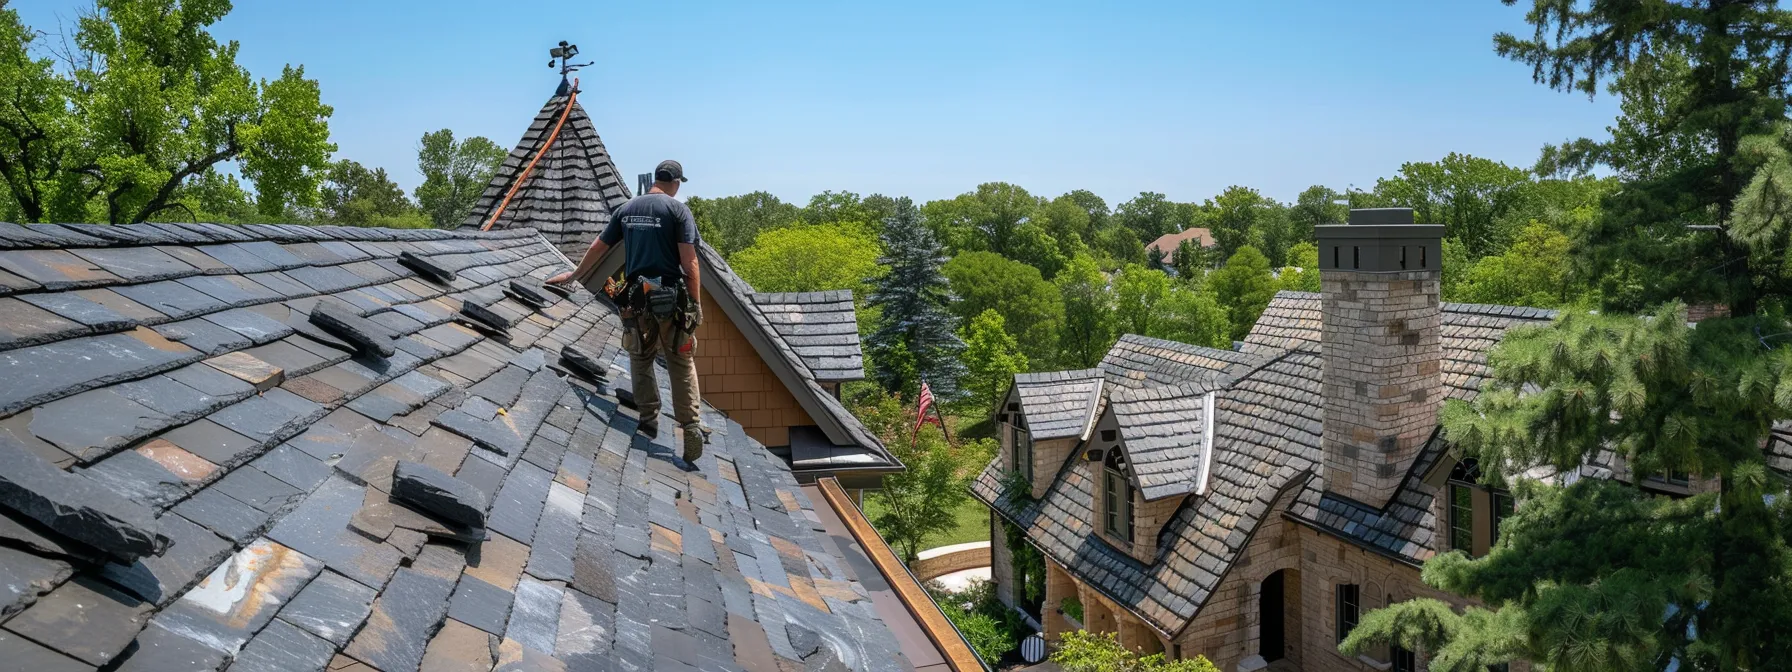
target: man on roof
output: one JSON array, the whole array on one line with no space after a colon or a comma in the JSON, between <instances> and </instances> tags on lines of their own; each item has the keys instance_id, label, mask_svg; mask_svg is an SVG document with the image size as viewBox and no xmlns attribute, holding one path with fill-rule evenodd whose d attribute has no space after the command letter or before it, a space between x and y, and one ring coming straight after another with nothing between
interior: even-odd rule
<instances>
[{"instance_id":1,"label":"man on roof","mask_svg":"<svg viewBox=\"0 0 1792 672\"><path fill-rule=\"evenodd\" d=\"M692 470L701 454L705 436L698 414L700 396L694 357L696 342L694 333L701 320L701 284L697 250L697 226L689 207L674 198L685 179L680 163L668 159L656 166L652 189L620 206L574 270L548 279L547 283L560 284L589 276L610 248L625 242L624 284L617 298L624 328L623 344L630 354L633 394L641 419L640 431L650 436L657 435L660 403L654 368L655 355L664 354L671 381L673 415L683 431L683 457Z\"/></svg>"}]
</instances>

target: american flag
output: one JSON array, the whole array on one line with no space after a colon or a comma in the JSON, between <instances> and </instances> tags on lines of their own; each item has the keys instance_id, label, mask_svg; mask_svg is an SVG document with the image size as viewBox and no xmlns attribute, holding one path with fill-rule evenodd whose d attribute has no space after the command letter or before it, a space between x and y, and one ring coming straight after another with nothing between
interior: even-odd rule
<instances>
[{"instance_id":1,"label":"american flag","mask_svg":"<svg viewBox=\"0 0 1792 672\"><path fill-rule=\"evenodd\" d=\"M913 432L916 441L918 442L918 433L922 425L930 422L939 426L944 430L945 425L936 411L931 417L928 412L933 409L934 397L927 383L923 380L917 402L917 419Z\"/></svg>"}]
</instances>

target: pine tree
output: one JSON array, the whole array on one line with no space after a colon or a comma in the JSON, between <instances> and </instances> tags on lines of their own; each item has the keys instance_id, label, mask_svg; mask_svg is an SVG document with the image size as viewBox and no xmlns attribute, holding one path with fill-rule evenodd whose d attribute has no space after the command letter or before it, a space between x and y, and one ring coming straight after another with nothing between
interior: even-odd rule
<instances>
[{"instance_id":1,"label":"pine tree","mask_svg":"<svg viewBox=\"0 0 1792 672\"><path fill-rule=\"evenodd\" d=\"M1432 652L1432 669L1467 670L1520 657L1560 670L1792 670L1792 547L1792 504L1781 460L1767 455L1774 426L1792 418L1792 322L1785 318L1789 300L1784 180L1792 176L1786 125L1792 14L1767 1L1702 2L1533 0L1534 38L1496 37L1499 53L1534 66L1537 81L1593 95L1607 85L1622 98L1623 112L1607 141L1580 140L1546 150L1539 170L1609 167L1625 182L1575 242L1576 272L1602 283L1601 312L1568 314L1548 328L1515 331L1488 357L1493 376L1473 402L1448 401L1443 414L1445 437L1480 464L1485 478L1511 484L1520 501L1491 552L1475 560L1454 552L1428 560L1422 578L1437 588L1477 598L1488 606L1458 612L1437 600L1415 600L1369 614L1342 648L1352 652L1371 642L1390 640ZM1542 469L1573 473L1609 449L1623 460L1630 484L1589 477L1562 488L1526 478ZM1717 480L1716 490L1678 500L1652 495L1638 487L1643 479L1668 471ZM1733 316L1688 325L1683 301L1725 303ZM1659 304L1645 317L1624 313Z\"/></svg>"},{"instance_id":2,"label":"pine tree","mask_svg":"<svg viewBox=\"0 0 1792 672\"><path fill-rule=\"evenodd\" d=\"M877 328L867 341L874 364L873 376L887 389L908 396L917 393L920 383L914 376L925 379L934 395L943 400L955 400L961 396L960 380L965 368L958 357L965 347L957 335L957 320L947 308L952 299L948 281L940 269L945 260L944 250L930 229L922 224L919 211L907 197L896 200L895 214L886 220L883 235L886 256L879 261L891 270L876 282L869 300L883 310ZM913 368L891 365L900 358L887 356L905 352Z\"/></svg>"}]
</instances>

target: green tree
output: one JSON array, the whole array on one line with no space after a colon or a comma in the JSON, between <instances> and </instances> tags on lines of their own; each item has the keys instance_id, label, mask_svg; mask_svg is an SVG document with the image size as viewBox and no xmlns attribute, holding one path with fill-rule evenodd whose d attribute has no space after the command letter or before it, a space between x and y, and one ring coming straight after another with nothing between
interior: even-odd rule
<instances>
[{"instance_id":1,"label":"green tree","mask_svg":"<svg viewBox=\"0 0 1792 672\"><path fill-rule=\"evenodd\" d=\"M1258 317L1273 298L1277 288L1275 279L1271 273L1268 259L1253 247L1245 245L1229 258L1224 266L1210 274L1208 280L1219 303L1227 310L1231 325L1230 337L1234 340L1242 340L1254 325Z\"/></svg>"},{"instance_id":2,"label":"green tree","mask_svg":"<svg viewBox=\"0 0 1792 672\"><path fill-rule=\"evenodd\" d=\"M1190 238L1179 243L1171 259L1171 264L1180 278L1197 279L1203 277L1217 262L1218 249L1204 246L1199 240Z\"/></svg>"},{"instance_id":3,"label":"green tree","mask_svg":"<svg viewBox=\"0 0 1792 672\"><path fill-rule=\"evenodd\" d=\"M1218 668L1204 656L1172 661L1166 660L1162 653L1141 656L1120 644L1115 633L1092 633L1084 629L1065 633L1049 660L1068 672L1218 672Z\"/></svg>"},{"instance_id":4,"label":"green tree","mask_svg":"<svg viewBox=\"0 0 1792 672\"><path fill-rule=\"evenodd\" d=\"M1176 203L1170 202L1164 194L1153 192L1141 192L1137 197L1120 205L1114 215L1114 220L1127 229L1131 230L1142 244L1148 244L1163 235L1180 231L1179 222L1180 218Z\"/></svg>"},{"instance_id":5,"label":"green tree","mask_svg":"<svg viewBox=\"0 0 1792 672\"><path fill-rule=\"evenodd\" d=\"M687 202L698 224L701 238L722 253L725 258L732 259L734 254L752 245L761 232L801 222L802 209L784 202L768 192L757 191L747 194L717 198L690 197Z\"/></svg>"},{"instance_id":6,"label":"green tree","mask_svg":"<svg viewBox=\"0 0 1792 672\"><path fill-rule=\"evenodd\" d=\"M1521 232L1513 244L1504 254L1484 257L1470 268L1455 289L1454 300L1469 302L1554 308L1567 304L1572 300L1568 278L1570 240L1566 235L1539 222L1534 222Z\"/></svg>"},{"instance_id":7,"label":"green tree","mask_svg":"<svg viewBox=\"0 0 1792 672\"><path fill-rule=\"evenodd\" d=\"M751 246L735 254L730 263L737 274L760 292L807 292L846 289L855 291L855 296L864 296L868 281L879 273L880 243L862 225L823 224L781 228L762 231Z\"/></svg>"},{"instance_id":8,"label":"green tree","mask_svg":"<svg viewBox=\"0 0 1792 672\"><path fill-rule=\"evenodd\" d=\"M236 62L237 42L218 43L206 29L230 12L228 0L100 0L93 11L79 18L63 72L57 72L49 58L31 58L32 34L12 10L0 10L0 40L6 44L0 58L0 90L11 103L0 114L0 170L20 219L31 221L141 222L187 206L179 192L192 181L231 162L255 188L261 213L273 215L311 202L333 146L328 141L327 119L332 110L320 102L317 81L304 78L303 68L286 67L277 80L255 80Z\"/></svg>"},{"instance_id":9,"label":"green tree","mask_svg":"<svg viewBox=\"0 0 1792 672\"><path fill-rule=\"evenodd\" d=\"M1151 334L1154 329L1154 323L1162 317L1159 305L1170 292L1170 280L1164 273L1138 264L1129 264L1116 276L1114 284L1114 315L1117 328L1122 332L1143 335Z\"/></svg>"},{"instance_id":10,"label":"green tree","mask_svg":"<svg viewBox=\"0 0 1792 672\"><path fill-rule=\"evenodd\" d=\"M1313 228L1320 225L1346 223L1349 206L1339 201L1344 200L1344 195L1322 185L1314 185L1301 192L1292 206L1288 208L1291 238L1296 243L1314 240Z\"/></svg>"},{"instance_id":11,"label":"green tree","mask_svg":"<svg viewBox=\"0 0 1792 672\"><path fill-rule=\"evenodd\" d=\"M1220 255L1228 259L1245 246L1259 247L1266 242L1266 225L1279 207L1275 202L1253 189L1240 186L1232 186L1209 201L1208 227L1218 246Z\"/></svg>"},{"instance_id":12,"label":"green tree","mask_svg":"<svg viewBox=\"0 0 1792 672\"><path fill-rule=\"evenodd\" d=\"M1091 212L1069 194L1065 194L1043 205L1035 212L1033 220L1059 243L1059 251L1066 260L1074 255L1093 238ZM1105 212L1105 204L1101 204L1101 210ZM1095 202L1099 203L1100 199L1096 197Z\"/></svg>"},{"instance_id":13,"label":"green tree","mask_svg":"<svg viewBox=\"0 0 1792 672\"><path fill-rule=\"evenodd\" d=\"M506 150L487 138L474 136L457 142L452 131L444 128L434 132L425 133L419 142L418 167L425 179L414 191L416 202L436 228L449 229L457 227L466 219L474 205L508 155Z\"/></svg>"},{"instance_id":14,"label":"green tree","mask_svg":"<svg viewBox=\"0 0 1792 672\"><path fill-rule=\"evenodd\" d=\"M978 185L976 190L951 199L929 202L922 208L928 226L947 241L952 251L983 250L1012 255L1017 229L1030 220L1040 201L1021 187L1007 183L992 182Z\"/></svg>"},{"instance_id":15,"label":"green tree","mask_svg":"<svg viewBox=\"0 0 1792 672\"><path fill-rule=\"evenodd\" d=\"M1108 224L1095 229L1094 239L1089 246L1095 254L1112 263L1112 268L1129 263L1143 263L1147 259L1144 245L1133 230L1111 220Z\"/></svg>"},{"instance_id":16,"label":"green tree","mask_svg":"<svg viewBox=\"0 0 1792 672\"><path fill-rule=\"evenodd\" d=\"M886 256L879 262L890 269L876 280L868 301L882 308L877 327L866 341L873 364L873 376L887 389L911 396L920 386L916 377L924 378L936 396L945 401L955 400L960 394L959 382L964 370L959 356L965 346L956 334L958 321L947 308L953 301L948 281L940 269L945 260L943 249L929 228L921 224L919 211L907 197L897 199L895 213L885 224L882 239Z\"/></svg>"},{"instance_id":17,"label":"green tree","mask_svg":"<svg viewBox=\"0 0 1792 672\"><path fill-rule=\"evenodd\" d=\"M1060 342L1060 360L1065 365L1075 367L1091 367L1096 365L1114 341L1114 301L1105 276L1092 258L1084 255L1072 259L1054 281L1063 300L1065 319Z\"/></svg>"},{"instance_id":18,"label":"green tree","mask_svg":"<svg viewBox=\"0 0 1792 672\"><path fill-rule=\"evenodd\" d=\"M1290 264L1280 270L1282 274L1278 281L1280 288L1291 291L1314 292L1321 292L1321 280L1317 245L1311 242L1303 242L1291 248L1288 254Z\"/></svg>"},{"instance_id":19,"label":"green tree","mask_svg":"<svg viewBox=\"0 0 1792 672\"><path fill-rule=\"evenodd\" d=\"M415 206L410 202L401 188L390 179L383 168L369 169L354 161L345 159L331 164L327 181L322 185L318 220L323 223L353 226L387 226L417 212Z\"/></svg>"},{"instance_id":20,"label":"green tree","mask_svg":"<svg viewBox=\"0 0 1792 672\"><path fill-rule=\"evenodd\" d=\"M1377 180L1375 192L1389 203L1414 209L1415 219L1421 223L1445 225L1445 235L1462 241L1472 259L1497 253L1515 231L1501 231L1496 226L1503 214L1514 206L1531 178L1530 172L1494 161L1457 153L1451 153L1438 162L1407 163L1401 166L1398 176Z\"/></svg>"},{"instance_id":21,"label":"green tree","mask_svg":"<svg viewBox=\"0 0 1792 672\"><path fill-rule=\"evenodd\" d=\"M993 410L1003 394L1007 392L1015 374L1028 370L1028 359L1020 351L1016 339L1007 332L1002 315L993 309L987 309L966 324L963 336L966 347L963 357L966 369L964 385L967 391L967 414L973 417L984 417Z\"/></svg>"},{"instance_id":22,"label":"green tree","mask_svg":"<svg viewBox=\"0 0 1792 672\"><path fill-rule=\"evenodd\" d=\"M1071 191L1063 196L1084 210L1088 214L1090 230L1098 229L1107 224L1111 214L1109 208L1104 199L1090 191L1080 189Z\"/></svg>"},{"instance_id":23,"label":"green tree","mask_svg":"<svg viewBox=\"0 0 1792 672\"><path fill-rule=\"evenodd\" d=\"M1034 366L1051 365L1057 360L1060 333L1065 317L1064 301L1057 287L1044 279L1038 269L991 252L963 252L942 266L941 270L948 279L952 293L958 298L950 308L961 321L968 322L989 309L1000 313L1008 332L1016 337L1023 352Z\"/></svg>"},{"instance_id":24,"label":"green tree","mask_svg":"<svg viewBox=\"0 0 1792 672\"><path fill-rule=\"evenodd\" d=\"M887 443L893 454L907 467L904 471L883 476L881 489L871 493L885 509L872 523L910 565L915 561L929 538L954 529L957 524L956 512L969 499L969 483L994 454L994 442L989 439L966 440L958 447L951 446L937 426L929 424L920 427L918 432ZM906 417L908 427L914 427L914 418L911 414Z\"/></svg>"},{"instance_id":25,"label":"green tree","mask_svg":"<svg viewBox=\"0 0 1792 672\"><path fill-rule=\"evenodd\" d=\"M808 206L802 209L801 221L808 224L857 223L870 222L870 214L864 206L863 200L858 194L848 191L824 191L813 196Z\"/></svg>"},{"instance_id":26,"label":"green tree","mask_svg":"<svg viewBox=\"0 0 1792 672\"><path fill-rule=\"evenodd\" d=\"M1153 318L1145 335L1168 340L1215 348L1230 349L1232 340L1230 316L1210 291L1185 284L1173 285L1158 305L1157 315Z\"/></svg>"},{"instance_id":27,"label":"green tree","mask_svg":"<svg viewBox=\"0 0 1792 672\"><path fill-rule=\"evenodd\" d=\"M1031 222L1025 222L1016 227L1011 237L1008 255L1016 260L1039 269L1045 278L1050 279L1067 263L1067 258L1062 252L1059 242L1040 226Z\"/></svg>"}]
</instances>

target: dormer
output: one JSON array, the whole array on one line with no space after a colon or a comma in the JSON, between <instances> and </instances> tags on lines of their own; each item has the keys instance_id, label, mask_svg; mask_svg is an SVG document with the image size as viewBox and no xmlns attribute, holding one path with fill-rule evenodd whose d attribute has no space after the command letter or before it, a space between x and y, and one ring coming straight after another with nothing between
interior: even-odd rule
<instances>
[{"instance_id":1,"label":"dormer","mask_svg":"<svg viewBox=\"0 0 1792 672\"><path fill-rule=\"evenodd\" d=\"M1156 561L1157 536L1188 497L1206 494L1211 462L1215 394L1203 386L1188 384L1137 389L1114 389L1097 423L1085 457L1094 468L1095 529L1104 540L1148 565Z\"/></svg>"},{"instance_id":2,"label":"dormer","mask_svg":"<svg viewBox=\"0 0 1792 672\"><path fill-rule=\"evenodd\" d=\"M1000 434L1003 470L1007 473L1020 472L1031 486L1029 495L1036 499L1043 496L1059 470L1083 442L1089 438L1104 387L1104 381L1098 369L1057 372L1019 374L995 416Z\"/></svg>"}]
</instances>

